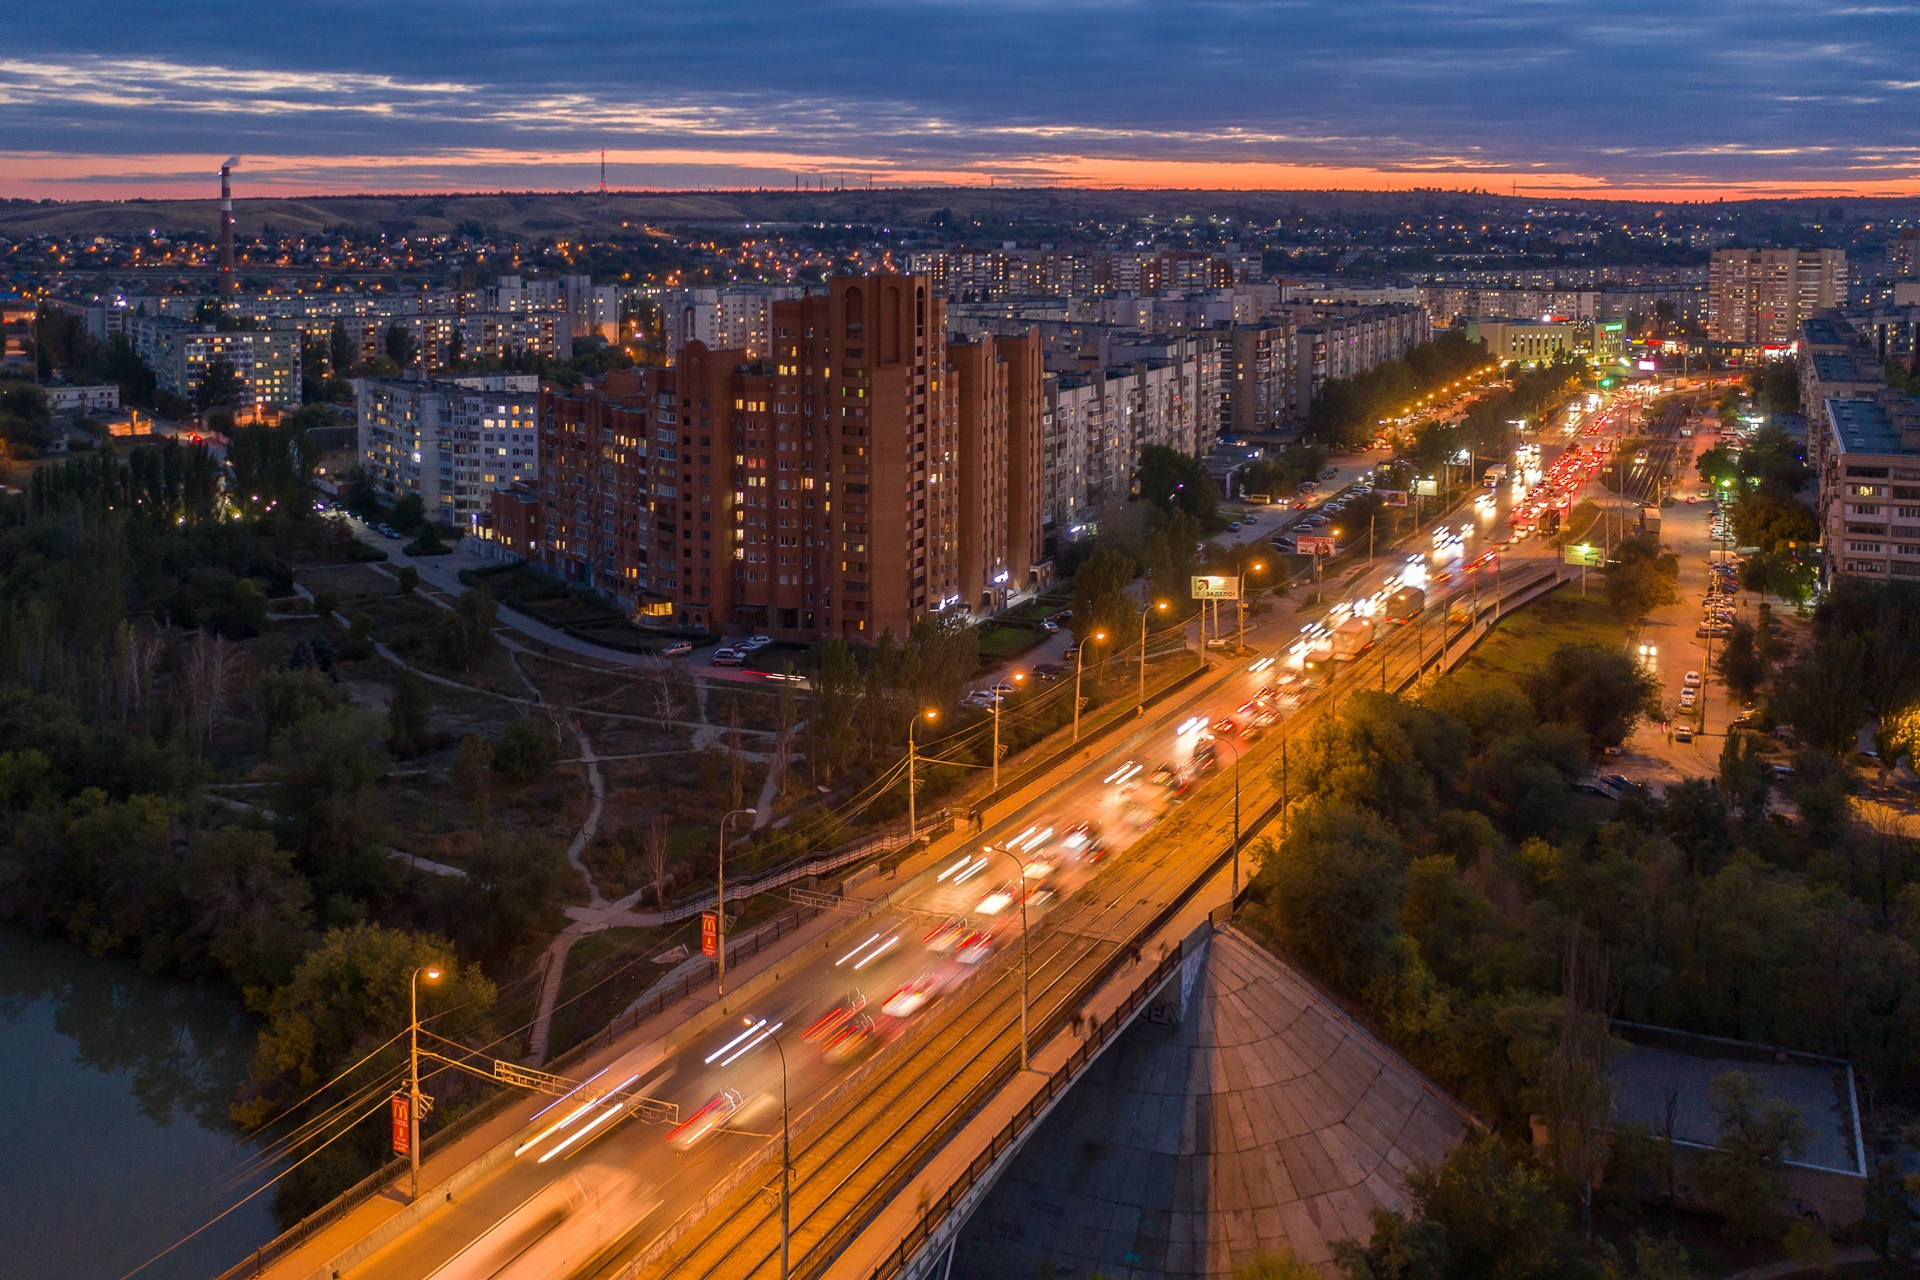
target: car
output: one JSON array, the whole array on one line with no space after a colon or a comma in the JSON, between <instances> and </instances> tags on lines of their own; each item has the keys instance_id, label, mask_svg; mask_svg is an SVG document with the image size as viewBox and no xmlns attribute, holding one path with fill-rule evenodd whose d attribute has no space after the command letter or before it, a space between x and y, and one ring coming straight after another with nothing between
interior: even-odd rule
<instances>
[{"instance_id":1,"label":"car","mask_svg":"<svg viewBox=\"0 0 1920 1280\"><path fill-rule=\"evenodd\" d=\"M1252 525L1258 523L1258 516L1254 513L1248 513L1242 517L1241 522L1244 525Z\"/></svg>"},{"instance_id":2,"label":"car","mask_svg":"<svg viewBox=\"0 0 1920 1280\"><path fill-rule=\"evenodd\" d=\"M1075 658L1079 655L1081 647L1080 643L1076 642L1069 645L1063 652L1063 657L1070 658Z\"/></svg>"},{"instance_id":3,"label":"car","mask_svg":"<svg viewBox=\"0 0 1920 1280\"><path fill-rule=\"evenodd\" d=\"M1784 780L1794 777L1794 769L1792 765L1783 763L1775 763L1773 767L1773 774L1776 779Z\"/></svg>"},{"instance_id":4,"label":"car","mask_svg":"<svg viewBox=\"0 0 1920 1280\"><path fill-rule=\"evenodd\" d=\"M983 708L989 709L999 704L1003 699L1000 695L996 695L989 690L973 690L962 699L963 704Z\"/></svg>"},{"instance_id":5,"label":"car","mask_svg":"<svg viewBox=\"0 0 1920 1280\"><path fill-rule=\"evenodd\" d=\"M773 643L772 639L764 635L754 635L736 643L735 647L739 652L750 653L769 646Z\"/></svg>"},{"instance_id":6,"label":"car","mask_svg":"<svg viewBox=\"0 0 1920 1280\"><path fill-rule=\"evenodd\" d=\"M1240 521L1234 521L1229 523L1228 528L1228 532L1238 532L1242 526Z\"/></svg>"},{"instance_id":7,"label":"car","mask_svg":"<svg viewBox=\"0 0 1920 1280\"><path fill-rule=\"evenodd\" d=\"M955 958L961 963L969 965L977 964L987 959L991 954L994 941L993 932L976 928L961 939L955 953Z\"/></svg>"},{"instance_id":8,"label":"car","mask_svg":"<svg viewBox=\"0 0 1920 1280\"><path fill-rule=\"evenodd\" d=\"M381 535L391 539L399 539L402 535L396 528L387 523L383 523L376 526L377 530Z\"/></svg>"},{"instance_id":9,"label":"car","mask_svg":"<svg viewBox=\"0 0 1920 1280\"><path fill-rule=\"evenodd\" d=\"M1337 468L1329 467L1322 471L1320 478L1324 480L1334 478L1337 474Z\"/></svg>"},{"instance_id":10,"label":"car","mask_svg":"<svg viewBox=\"0 0 1920 1280\"><path fill-rule=\"evenodd\" d=\"M1303 498L1294 501L1291 505L1291 509L1297 511L1306 509L1310 504Z\"/></svg>"},{"instance_id":11,"label":"car","mask_svg":"<svg viewBox=\"0 0 1920 1280\"><path fill-rule=\"evenodd\" d=\"M1062 673L1065 669L1061 665L1052 663L1038 663L1032 669L1033 674L1043 679L1055 677Z\"/></svg>"},{"instance_id":12,"label":"car","mask_svg":"<svg viewBox=\"0 0 1920 1280\"><path fill-rule=\"evenodd\" d=\"M975 911L983 915L997 915L1019 901L1024 894L1024 887L1021 881L1008 880L996 886L976 904Z\"/></svg>"},{"instance_id":13,"label":"car","mask_svg":"<svg viewBox=\"0 0 1920 1280\"><path fill-rule=\"evenodd\" d=\"M1059 611L1049 616L1047 620L1057 623L1063 623L1069 621L1072 616L1072 611L1070 609Z\"/></svg>"},{"instance_id":14,"label":"car","mask_svg":"<svg viewBox=\"0 0 1920 1280\"><path fill-rule=\"evenodd\" d=\"M1316 529L1326 527L1331 523L1327 515L1317 513L1307 519L1306 523L1308 526Z\"/></svg>"},{"instance_id":15,"label":"car","mask_svg":"<svg viewBox=\"0 0 1920 1280\"><path fill-rule=\"evenodd\" d=\"M910 1017L936 998L945 984L944 980L936 970L926 970L902 985L881 1005L881 1012L891 1017L902 1018Z\"/></svg>"},{"instance_id":16,"label":"car","mask_svg":"<svg viewBox=\"0 0 1920 1280\"><path fill-rule=\"evenodd\" d=\"M1223 716L1212 724L1212 728L1215 733L1221 735L1232 735L1238 731L1238 725L1232 718Z\"/></svg>"},{"instance_id":17,"label":"car","mask_svg":"<svg viewBox=\"0 0 1920 1280\"><path fill-rule=\"evenodd\" d=\"M723 648L715 651L710 658L710 664L714 666L742 666L746 656L732 648Z\"/></svg>"},{"instance_id":18,"label":"car","mask_svg":"<svg viewBox=\"0 0 1920 1280\"><path fill-rule=\"evenodd\" d=\"M1700 686L1702 682L1701 674L1696 670L1688 670L1683 677L1683 683L1685 686L1694 687Z\"/></svg>"},{"instance_id":19,"label":"car","mask_svg":"<svg viewBox=\"0 0 1920 1280\"><path fill-rule=\"evenodd\" d=\"M1694 689L1683 689L1679 697L1679 706L1683 709L1692 709L1697 701L1697 694Z\"/></svg>"},{"instance_id":20,"label":"car","mask_svg":"<svg viewBox=\"0 0 1920 1280\"><path fill-rule=\"evenodd\" d=\"M858 1014L848 1020L821 1043L824 1060L837 1065L862 1059L880 1046L882 1038L871 1017L865 1014Z\"/></svg>"},{"instance_id":21,"label":"car","mask_svg":"<svg viewBox=\"0 0 1920 1280\"><path fill-rule=\"evenodd\" d=\"M868 999L861 991L854 990L847 993L802 1034L802 1040L809 1042L822 1042L868 1005Z\"/></svg>"},{"instance_id":22,"label":"car","mask_svg":"<svg viewBox=\"0 0 1920 1280\"><path fill-rule=\"evenodd\" d=\"M1049 634L1057 633L1061 627L1050 619L1043 619L1040 624L1043 630Z\"/></svg>"},{"instance_id":23,"label":"car","mask_svg":"<svg viewBox=\"0 0 1920 1280\"><path fill-rule=\"evenodd\" d=\"M737 1090L724 1089L714 1095L709 1101L669 1132L666 1139L669 1146L681 1151L687 1151L707 1136L721 1127L744 1106L744 1098Z\"/></svg>"},{"instance_id":24,"label":"car","mask_svg":"<svg viewBox=\"0 0 1920 1280\"><path fill-rule=\"evenodd\" d=\"M690 642L683 641L670 644L659 651L661 657L675 657L686 656L692 653L693 647Z\"/></svg>"},{"instance_id":25,"label":"car","mask_svg":"<svg viewBox=\"0 0 1920 1280\"><path fill-rule=\"evenodd\" d=\"M967 930L967 924L963 919L950 918L935 925L925 936L923 940L928 950L942 955L950 952Z\"/></svg>"},{"instance_id":26,"label":"car","mask_svg":"<svg viewBox=\"0 0 1920 1280\"><path fill-rule=\"evenodd\" d=\"M1692 728L1687 725L1680 725L1675 728L1675 741L1689 744L1693 739Z\"/></svg>"}]
</instances>

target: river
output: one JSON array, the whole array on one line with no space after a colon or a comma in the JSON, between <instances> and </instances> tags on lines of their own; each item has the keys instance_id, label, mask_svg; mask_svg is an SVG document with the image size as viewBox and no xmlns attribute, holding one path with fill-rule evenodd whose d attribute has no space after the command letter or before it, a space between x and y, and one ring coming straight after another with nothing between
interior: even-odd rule
<instances>
[{"instance_id":1,"label":"river","mask_svg":"<svg viewBox=\"0 0 1920 1280\"><path fill-rule=\"evenodd\" d=\"M226 1118L227 1107L244 1076L256 1032L233 992L150 978L124 957L94 957L72 944L0 924L0 1176L0 1276L7 1280L117 1280L259 1187L266 1176ZM207 1280L274 1235L268 1190L138 1274L141 1280Z\"/></svg>"}]
</instances>

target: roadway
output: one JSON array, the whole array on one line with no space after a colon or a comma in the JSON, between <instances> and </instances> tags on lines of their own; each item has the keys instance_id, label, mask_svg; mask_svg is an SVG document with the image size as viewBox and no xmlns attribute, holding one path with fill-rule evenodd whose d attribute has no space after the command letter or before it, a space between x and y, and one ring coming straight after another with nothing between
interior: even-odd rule
<instances>
[{"instance_id":1,"label":"roadway","mask_svg":"<svg viewBox=\"0 0 1920 1280\"><path fill-rule=\"evenodd\" d=\"M1298 694L1253 702L1260 689L1284 684L1285 662L1254 671L1240 658L1149 710L1135 729L1091 747L1056 780L1032 789L978 834L960 833L935 848L939 871L833 953L795 964L746 1026L714 1028L685 1042L639 1044L603 1067L592 1083L619 1098L645 1097L716 1121L670 1145L667 1125L637 1121L613 1103L570 1099L528 1120L525 1150L349 1274L360 1277L742 1275L774 1266L777 1220L759 1181L726 1199L731 1176L778 1136L783 1052L790 1109L798 1118L794 1235L805 1272L822 1268L842 1241L1006 1070L1018 1026L1018 885L1029 885L1035 1028L1058 1022L1152 916L1190 886L1231 837L1234 795L1213 773L1245 752L1243 813L1269 802L1279 734L1249 742L1250 721L1300 715ZM1411 549L1361 565L1311 609L1281 609L1248 625L1250 644L1282 655L1299 630L1379 590L1406 568ZM1395 686L1435 649L1431 624L1392 632L1359 668ZM805 1031L843 1004L860 1004L845 1061L833 1061ZM1480 589L1456 550L1433 567L1457 596ZM1482 530L1499 528L1514 495L1504 485L1476 515ZM947 920L962 921L971 945L928 945L927 935ZM1551 548L1535 541L1506 552L1536 571L1551 563ZM1089 822L1103 854L1096 859L1068 833ZM1211 770L1194 750L1222 719ZM1006 855L979 853L984 845L1020 847L1022 867ZM1174 769L1174 786L1152 780L1161 765ZM1446 631L1447 601L1429 609ZM1307 694L1308 713L1325 699Z\"/></svg>"}]
</instances>

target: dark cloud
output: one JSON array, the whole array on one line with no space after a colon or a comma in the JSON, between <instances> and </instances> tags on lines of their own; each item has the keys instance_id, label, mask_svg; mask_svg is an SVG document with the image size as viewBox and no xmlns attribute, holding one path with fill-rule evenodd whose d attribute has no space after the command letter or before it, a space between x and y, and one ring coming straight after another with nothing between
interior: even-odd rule
<instances>
[{"instance_id":1,"label":"dark cloud","mask_svg":"<svg viewBox=\"0 0 1920 1280\"><path fill-rule=\"evenodd\" d=\"M1920 7L1811 0L1714 0L1688 5L1632 0L1612 6L1533 0L1477 3L1049 2L773 3L733 0L633 5L422 0L404 5L25 1L7 24L12 42L0 55L0 126L11 152L98 159L102 175L130 157L230 152L299 158L301 174L335 173L326 158L348 158L391 176L452 172L465 184L539 170L539 154L685 152L647 162L662 173L680 162L718 182L735 154L743 181L808 165L1045 175L1061 159L1258 162L1401 170L1584 174L1626 185L1737 182L1876 182L1920 180Z\"/></svg>"}]
</instances>

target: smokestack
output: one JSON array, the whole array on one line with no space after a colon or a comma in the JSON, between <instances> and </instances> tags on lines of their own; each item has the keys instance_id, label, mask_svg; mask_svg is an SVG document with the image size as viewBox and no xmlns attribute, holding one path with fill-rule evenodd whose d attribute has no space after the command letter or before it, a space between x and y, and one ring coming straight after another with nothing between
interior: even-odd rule
<instances>
[{"instance_id":1,"label":"smokestack","mask_svg":"<svg viewBox=\"0 0 1920 1280\"><path fill-rule=\"evenodd\" d=\"M234 223L230 181L231 170L239 164L239 156L228 157L221 167L220 236L220 250L218 292L223 296L233 293L233 235Z\"/></svg>"}]
</instances>

